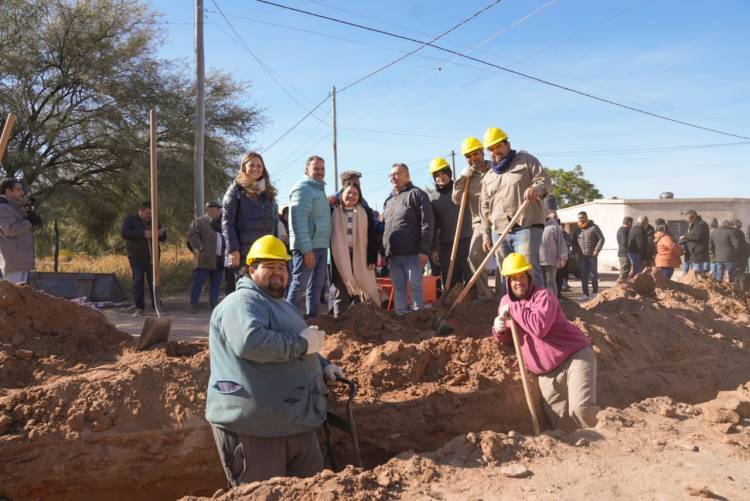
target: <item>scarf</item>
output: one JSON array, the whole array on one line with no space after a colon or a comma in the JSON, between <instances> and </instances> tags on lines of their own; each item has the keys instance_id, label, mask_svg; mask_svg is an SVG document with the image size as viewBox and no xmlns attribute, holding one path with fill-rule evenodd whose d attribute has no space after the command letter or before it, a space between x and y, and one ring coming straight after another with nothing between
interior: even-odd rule
<instances>
[{"instance_id":1,"label":"scarf","mask_svg":"<svg viewBox=\"0 0 750 501\"><path fill-rule=\"evenodd\" d=\"M451 193L453 189L453 182L452 179L449 183L442 187L441 187L436 184L436 191L441 194L446 193Z\"/></svg>"},{"instance_id":2,"label":"scarf","mask_svg":"<svg viewBox=\"0 0 750 501\"><path fill-rule=\"evenodd\" d=\"M367 214L360 204L354 208L354 215L352 231L352 239L353 243L351 259L349 253L349 248L347 242L347 216L342 206L335 207L332 215L331 252L337 270L350 295L356 295L365 300L371 300L378 304L379 294L374 271L368 268L367 259Z\"/></svg>"},{"instance_id":3,"label":"scarf","mask_svg":"<svg viewBox=\"0 0 750 501\"><path fill-rule=\"evenodd\" d=\"M256 181L252 179L249 175L244 172L240 171L235 180L243 189L244 193L250 198L257 199L258 195L266 190L266 180L262 177Z\"/></svg>"},{"instance_id":4,"label":"scarf","mask_svg":"<svg viewBox=\"0 0 750 501\"><path fill-rule=\"evenodd\" d=\"M491 169L497 174L500 174L503 170L507 169L510 163L516 155L516 150L510 150L509 154L503 159L498 163L491 161L490 162Z\"/></svg>"}]
</instances>

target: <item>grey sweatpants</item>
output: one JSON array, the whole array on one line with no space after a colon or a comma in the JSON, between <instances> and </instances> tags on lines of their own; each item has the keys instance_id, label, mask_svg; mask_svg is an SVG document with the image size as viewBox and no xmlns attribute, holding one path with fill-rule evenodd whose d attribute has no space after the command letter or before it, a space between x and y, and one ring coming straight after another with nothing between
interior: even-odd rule
<instances>
[{"instance_id":1,"label":"grey sweatpants","mask_svg":"<svg viewBox=\"0 0 750 501\"><path fill-rule=\"evenodd\" d=\"M482 247L483 237L481 229L481 222L473 223L473 231L469 251L469 268L470 274L469 278L471 278L487 254ZM477 288L477 298L488 300L493 298L493 294L489 287L488 280L488 274L486 268L481 274L479 279L476 284Z\"/></svg>"},{"instance_id":2,"label":"grey sweatpants","mask_svg":"<svg viewBox=\"0 0 750 501\"><path fill-rule=\"evenodd\" d=\"M555 428L559 428L562 420L570 417L579 428L595 427L597 421L596 416L600 409L596 402L596 378L597 368L596 359L591 346L580 349L571 355L561 366L547 374L538 376L538 382L542 395L545 412Z\"/></svg>"},{"instance_id":3,"label":"grey sweatpants","mask_svg":"<svg viewBox=\"0 0 750 501\"><path fill-rule=\"evenodd\" d=\"M556 297L558 296L558 292L557 288L556 277L558 268L555 266L541 265L542 270L544 279L544 286Z\"/></svg>"},{"instance_id":4,"label":"grey sweatpants","mask_svg":"<svg viewBox=\"0 0 750 501\"><path fill-rule=\"evenodd\" d=\"M288 436L267 438L235 433L223 428L211 425L221 462L230 486L264 480L274 477L294 476L302 478L312 476L321 471L324 465L316 430Z\"/></svg>"}]
</instances>

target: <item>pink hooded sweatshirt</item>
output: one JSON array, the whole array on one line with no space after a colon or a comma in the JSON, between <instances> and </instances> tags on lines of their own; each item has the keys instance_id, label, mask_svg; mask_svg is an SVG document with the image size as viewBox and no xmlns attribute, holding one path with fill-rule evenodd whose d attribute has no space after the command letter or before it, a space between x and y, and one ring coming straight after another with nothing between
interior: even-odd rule
<instances>
[{"instance_id":1,"label":"pink hooded sweatshirt","mask_svg":"<svg viewBox=\"0 0 750 501\"><path fill-rule=\"evenodd\" d=\"M583 348L592 344L590 339L577 327L567 320L557 298L549 290L532 285L526 298L518 300L512 299L508 293L501 299L500 307L510 302L509 313L518 324L522 355L529 371L538 375L545 374L558 368L570 355ZM498 332L492 327L492 335L499 343L512 344L512 337L508 319L505 330Z\"/></svg>"}]
</instances>

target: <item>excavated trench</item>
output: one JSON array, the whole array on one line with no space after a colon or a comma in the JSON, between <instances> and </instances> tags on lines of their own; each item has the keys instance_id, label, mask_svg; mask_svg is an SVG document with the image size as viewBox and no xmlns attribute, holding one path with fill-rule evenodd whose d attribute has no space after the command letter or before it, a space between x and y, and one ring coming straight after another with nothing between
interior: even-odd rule
<instances>
[{"instance_id":1,"label":"excavated trench","mask_svg":"<svg viewBox=\"0 0 750 501\"><path fill-rule=\"evenodd\" d=\"M174 499L187 494L210 495L225 483L211 435L202 417L208 369L206 342L180 343L136 354L96 312L26 290L9 289L0 282L0 303L7 306L1 314L0 329L0 361L13 360L13 373L0 363L0 479L0 494L10 498L79 499ZM406 450L434 451L457 435L484 430L531 432L531 424L512 348L498 347L486 332L496 312L493 305L460 305L450 323L457 329L450 337L435 337L429 328L432 315L444 313L444 306L399 320L374 307L359 304L341 320L320 324L328 333L324 353L359 384L355 415L365 467L371 468ZM750 301L746 295L691 275L684 283L661 283L656 275L642 274L634 284L620 285L582 306L565 301L566 315L592 337L598 359L600 404L622 407L650 396L665 395L684 402L700 402L750 379L747 348L750 341ZM68 338L74 347L81 332L103 345L84 357L69 353L36 352L51 337ZM37 321L24 328L23 311L43 306L48 311L67 310L57 315L81 317L87 327ZM340 465L352 460L349 436L333 429L333 448ZM332 396L334 412L344 417L345 388L335 387ZM26 337L13 343L11 338L20 332Z\"/></svg>"}]
</instances>

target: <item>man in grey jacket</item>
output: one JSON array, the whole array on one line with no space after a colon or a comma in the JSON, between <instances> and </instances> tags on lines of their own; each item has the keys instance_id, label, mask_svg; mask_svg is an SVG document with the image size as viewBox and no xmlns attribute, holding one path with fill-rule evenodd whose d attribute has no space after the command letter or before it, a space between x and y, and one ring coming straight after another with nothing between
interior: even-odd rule
<instances>
[{"instance_id":1,"label":"man in grey jacket","mask_svg":"<svg viewBox=\"0 0 750 501\"><path fill-rule=\"evenodd\" d=\"M206 419L210 423L221 461L230 486L282 476L309 477L322 470L323 461L316 430L325 420L327 411L325 379L331 381L343 376L342 370L319 355L325 334L315 326L308 327L299 311L282 298L288 281L287 262L291 259L283 242L271 234L258 238L247 253L245 275L237 281L237 289L215 308L210 321L209 335L210 373L206 402Z\"/></svg>"},{"instance_id":2,"label":"man in grey jacket","mask_svg":"<svg viewBox=\"0 0 750 501\"><path fill-rule=\"evenodd\" d=\"M582 211L578 213L578 225L574 231L572 237L574 248L580 262L583 295L581 299L586 300L590 299L588 284L590 276L593 295L598 294L598 280L597 257L603 246L605 239L599 227L595 224L593 220L589 220L586 212Z\"/></svg>"},{"instance_id":3,"label":"man in grey jacket","mask_svg":"<svg viewBox=\"0 0 750 501\"><path fill-rule=\"evenodd\" d=\"M490 168L490 163L485 159L484 148L481 142L476 137L466 137L461 145L461 153L465 158L468 164L457 178L453 186L452 201L460 207L465 190L468 190L467 201L471 216L472 230L469 254L469 267L472 275L478 269L486 254L482 247L483 239L480 208L481 181ZM481 303L491 300L492 296L488 283L488 274L485 268L477 282L477 293L476 302Z\"/></svg>"},{"instance_id":4,"label":"man in grey jacket","mask_svg":"<svg viewBox=\"0 0 750 501\"><path fill-rule=\"evenodd\" d=\"M547 215L547 220L543 231L542 240L540 248L540 262L544 275L545 287L556 296L559 297L556 281L557 270L565 267L568 256L568 251L567 244L557 218L556 211L550 211Z\"/></svg>"},{"instance_id":5,"label":"man in grey jacket","mask_svg":"<svg viewBox=\"0 0 750 501\"><path fill-rule=\"evenodd\" d=\"M202 289L207 279L209 280L209 304L212 310L218 303L224 265L224 255L225 247L221 229L222 206L218 203L212 202L207 205L206 214L193 220L187 232L187 237L193 256L193 276L190 293L190 311L196 314L199 310L198 303Z\"/></svg>"},{"instance_id":6,"label":"man in grey jacket","mask_svg":"<svg viewBox=\"0 0 750 501\"><path fill-rule=\"evenodd\" d=\"M512 149L507 134L499 128L490 128L484 133L483 145L491 154L490 169L482 179L480 202L483 232L483 249L488 253L493 246L493 231L498 235L503 232L514 215L525 201L529 203L500 246L497 262L500 263L504 257L514 252L524 255L533 267L533 279L535 284L541 287L544 281L539 260L539 250L545 222L545 211L542 200L551 190L551 181L538 159L527 152ZM501 289L503 283L499 280Z\"/></svg>"},{"instance_id":7,"label":"man in grey jacket","mask_svg":"<svg viewBox=\"0 0 750 501\"><path fill-rule=\"evenodd\" d=\"M41 224L37 216L28 214L24 207L26 197L22 184L14 178L7 178L0 181L0 267L3 279L15 283L28 283L29 272L34 269L34 251L33 228Z\"/></svg>"},{"instance_id":8,"label":"man in grey jacket","mask_svg":"<svg viewBox=\"0 0 750 501\"><path fill-rule=\"evenodd\" d=\"M411 310L423 309L423 269L428 260L433 240L434 222L432 206L426 193L412 184L407 164L397 163L392 166L389 176L394 189L384 203L384 230L383 243L385 254L389 261L390 274L395 294L395 310L397 315L403 315L409 312L408 295L408 286L411 285Z\"/></svg>"}]
</instances>

